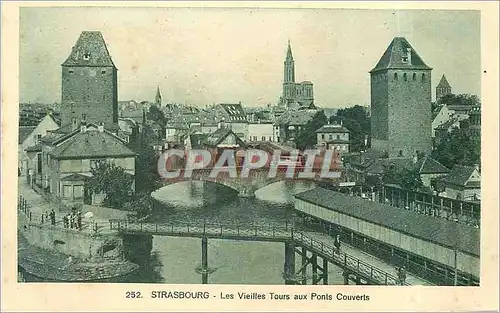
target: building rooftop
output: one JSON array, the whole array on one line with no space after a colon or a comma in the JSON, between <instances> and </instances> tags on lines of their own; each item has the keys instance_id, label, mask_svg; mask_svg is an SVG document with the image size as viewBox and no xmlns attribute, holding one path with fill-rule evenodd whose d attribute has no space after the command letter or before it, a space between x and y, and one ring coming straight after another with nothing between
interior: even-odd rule
<instances>
[{"instance_id":1,"label":"building rooftop","mask_svg":"<svg viewBox=\"0 0 500 313\"><path fill-rule=\"evenodd\" d=\"M472 175L476 169L476 168L471 166L455 165L449 173L444 179L445 182L465 187L466 186L476 187L481 186L475 183L469 184L469 180Z\"/></svg>"},{"instance_id":2,"label":"building rooftop","mask_svg":"<svg viewBox=\"0 0 500 313\"><path fill-rule=\"evenodd\" d=\"M83 31L80 35L68 58L66 60L61 66L82 66L89 67L87 66L104 67L115 67L101 32L99 31Z\"/></svg>"},{"instance_id":3,"label":"building rooftop","mask_svg":"<svg viewBox=\"0 0 500 313\"><path fill-rule=\"evenodd\" d=\"M107 131L108 130L100 131L90 126L85 132L79 130L72 133L63 140L58 140L59 142L56 146L50 153L53 158L60 159L80 159L104 157L134 157L136 154L126 146L123 140Z\"/></svg>"},{"instance_id":4,"label":"building rooftop","mask_svg":"<svg viewBox=\"0 0 500 313\"><path fill-rule=\"evenodd\" d=\"M428 156L426 156L420 160L415 164L415 168L417 169L419 174L446 174L450 172L450 170L436 160Z\"/></svg>"},{"instance_id":5,"label":"building rooftop","mask_svg":"<svg viewBox=\"0 0 500 313\"><path fill-rule=\"evenodd\" d=\"M317 187L317 188L297 194L296 198L325 208L346 215L375 224L434 243L452 248L456 247L460 250L479 257L480 249L480 230L472 227L443 219L425 215L416 212L405 210L376 202L350 196L337 192Z\"/></svg>"},{"instance_id":6,"label":"building rooftop","mask_svg":"<svg viewBox=\"0 0 500 313\"><path fill-rule=\"evenodd\" d=\"M386 50L377 64L370 72L389 69L432 69L428 66L427 66L410 44L404 37L395 37L390 44ZM408 50L410 53L410 58L408 58Z\"/></svg>"},{"instance_id":7,"label":"building rooftop","mask_svg":"<svg viewBox=\"0 0 500 313\"><path fill-rule=\"evenodd\" d=\"M437 86L437 88L451 88L451 87L446 78L444 74L443 74L441 79Z\"/></svg>"},{"instance_id":8,"label":"building rooftop","mask_svg":"<svg viewBox=\"0 0 500 313\"><path fill-rule=\"evenodd\" d=\"M36 126L21 126L19 127L18 140L18 144L22 144L26 138L28 138L32 133L35 130Z\"/></svg>"},{"instance_id":9,"label":"building rooftop","mask_svg":"<svg viewBox=\"0 0 500 313\"><path fill-rule=\"evenodd\" d=\"M317 133L349 133L350 131L346 128L341 125L337 124L327 124L323 126L315 131Z\"/></svg>"}]
</instances>

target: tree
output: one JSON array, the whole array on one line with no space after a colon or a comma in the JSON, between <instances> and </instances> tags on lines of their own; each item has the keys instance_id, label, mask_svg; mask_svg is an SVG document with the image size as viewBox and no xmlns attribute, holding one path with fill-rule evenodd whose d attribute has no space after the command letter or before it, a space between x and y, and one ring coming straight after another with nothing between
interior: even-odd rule
<instances>
[{"instance_id":1,"label":"tree","mask_svg":"<svg viewBox=\"0 0 500 313\"><path fill-rule=\"evenodd\" d=\"M312 119L308 121L304 127L300 130L295 138L296 147L301 150L306 150L304 149L313 148L317 143L316 130L320 128L327 123L327 119L323 111L318 111L313 117Z\"/></svg>"},{"instance_id":2,"label":"tree","mask_svg":"<svg viewBox=\"0 0 500 313\"><path fill-rule=\"evenodd\" d=\"M396 165L392 164L387 166L382 176L382 182L386 184L392 184L400 186L402 188L411 190L420 191L424 190L425 188L419 174L417 170L412 168L398 168Z\"/></svg>"},{"instance_id":3,"label":"tree","mask_svg":"<svg viewBox=\"0 0 500 313\"><path fill-rule=\"evenodd\" d=\"M120 208L126 202L127 202L133 190L132 191L133 176L125 172L123 168L114 164L110 164L106 162L101 162L91 169L92 176L88 181L88 188L94 193L105 193L104 205L114 208Z\"/></svg>"},{"instance_id":4,"label":"tree","mask_svg":"<svg viewBox=\"0 0 500 313\"><path fill-rule=\"evenodd\" d=\"M147 114L148 121L149 120L151 120L157 122L160 126L165 127L167 121L164 115L163 111L162 111L155 105L151 105Z\"/></svg>"},{"instance_id":5,"label":"tree","mask_svg":"<svg viewBox=\"0 0 500 313\"><path fill-rule=\"evenodd\" d=\"M141 144L136 151L138 155L136 159L135 175L136 181L136 191L150 193L155 190L159 188L158 181L159 176L157 167L158 159L156 152L153 147L146 144Z\"/></svg>"},{"instance_id":6,"label":"tree","mask_svg":"<svg viewBox=\"0 0 500 313\"><path fill-rule=\"evenodd\" d=\"M481 104L480 100L476 95L466 94L461 94L457 95L453 94L447 94L439 98L438 103L439 104L455 105L459 105L480 106Z\"/></svg>"},{"instance_id":7,"label":"tree","mask_svg":"<svg viewBox=\"0 0 500 313\"><path fill-rule=\"evenodd\" d=\"M481 149L480 144L480 138L471 134L470 130L466 128L455 128L449 133L448 133L441 139L439 144L436 149L432 152L431 156L445 166L451 169L455 164L472 166L475 165L480 164Z\"/></svg>"},{"instance_id":8,"label":"tree","mask_svg":"<svg viewBox=\"0 0 500 313\"><path fill-rule=\"evenodd\" d=\"M355 106L343 109L339 109L336 116L331 116L329 121L339 123L337 122L342 121L344 127L346 127L350 132L350 151L355 152L361 151L366 149L365 140L366 137L370 138L371 127L369 118L365 107L359 105L355 105Z\"/></svg>"},{"instance_id":9,"label":"tree","mask_svg":"<svg viewBox=\"0 0 500 313\"><path fill-rule=\"evenodd\" d=\"M138 193L128 202L124 204L123 208L128 211L135 212L137 218L143 218L148 216L152 213L153 209L153 203L154 199L150 195L146 193Z\"/></svg>"}]
</instances>

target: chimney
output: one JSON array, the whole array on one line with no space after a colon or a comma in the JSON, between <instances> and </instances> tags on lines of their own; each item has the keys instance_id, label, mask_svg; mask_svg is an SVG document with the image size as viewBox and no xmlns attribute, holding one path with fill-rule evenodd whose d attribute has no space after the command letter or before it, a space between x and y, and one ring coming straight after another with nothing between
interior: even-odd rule
<instances>
[{"instance_id":1,"label":"chimney","mask_svg":"<svg viewBox=\"0 0 500 313\"><path fill-rule=\"evenodd\" d=\"M414 165L415 164L418 162L418 158L417 154L415 154L412 160Z\"/></svg>"},{"instance_id":2,"label":"chimney","mask_svg":"<svg viewBox=\"0 0 500 313\"><path fill-rule=\"evenodd\" d=\"M101 121L101 123L99 123L98 127L98 131L102 133L103 131L104 133L104 125Z\"/></svg>"},{"instance_id":3,"label":"chimney","mask_svg":"<svg viewBox=\"0 0 500 313\"><path fill-rule=\"evenodd\" d=\"M83 133L86 132L87 128L86 126L86 122L84 121L83 120L80 127L80 131Z\"/></svg>"},{"instance_id":4,"label":"chimney","mask_svg":"<svg viewBox=\"0 0 500 313\"><path fill-rule=\"evenodd\" d=\"M412 65L411 52L411 48L407 48L407 54L408 64L411 65Z\"/></svg>"}]
</instances>

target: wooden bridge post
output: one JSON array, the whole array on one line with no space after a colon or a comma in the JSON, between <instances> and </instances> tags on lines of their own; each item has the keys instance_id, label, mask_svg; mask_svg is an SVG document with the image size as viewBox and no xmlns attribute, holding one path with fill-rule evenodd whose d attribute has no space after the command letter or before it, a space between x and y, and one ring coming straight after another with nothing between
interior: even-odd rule
<instances>
[{"instance_id":1,"label":"wooden bridge post","mask_svg":"<svg viewBox=\"0 0 500 313\"><path fill-rule=\"evenodd\" d=\"M359 276L360 275L355 275L355 284L357 285L361 285L361 280Z\"/></svg>"},{"instance_id":2,"label":"wooden bridge post","mask_svg":"<svg viewBox=\"0 0 500 313\"><path fill-rule=\"evenodd\" d=\"M306 285L307 283L307 272L306 268L307 260L307 251L305 247L302 247L301 265L303 270L302 271L302 285Z\"/></svg>"},{"instance_id":3,"label":"wooden bridge post","mask_svg":"<svg viewBox=\"0 0 500 313\"><path fill-rule=\"evenodd\" d=\"M208 241L207 237L203 237L202 240L202 284L208 284Z\"/></svg>"},{"instance_id":4,"label":"wooden bridge post","mask_svg":"<svg viewBox=\"0 0 500 313\"><path fill-rule=\"evenodd\" d=\"M326 258L323 258L323 285L328 285L328 262Z\"/></svg>"},{"instance_id":5,"label":"wooden bridge post","mask_svg":"<svg viewBox=\"0 0 500 313\"><path fill-rule=\"evenodd\" d=\"M313 278L312 279L313 285L317 285L318 281L318 269L317 258L317 254L313 252L311 259L312 267L312 274Z\"/></svg>"},{"instance_id":6,"label":"wooden bridge post","mask_svg":"<svg viewBox=\"0 0 500 313\"><path fill-rule=\"evenodd\" d=\"M342 275L343 275L344 279L344 285L349 285L349 273L346 271L344 271Z\"/></svg>"},{"instance_id":7,"label":"wooden bridge post","mask_svg":"<svg viewBox=\"0 0 500 313\"><path fill-rule=\"evenodd\" d=\"M295 283L294 279L295 273L295 250L294 246L292 242L285 242L285 257L284 268L285 284L288 285L294 285Z\"/></svg>"}]
</instances>

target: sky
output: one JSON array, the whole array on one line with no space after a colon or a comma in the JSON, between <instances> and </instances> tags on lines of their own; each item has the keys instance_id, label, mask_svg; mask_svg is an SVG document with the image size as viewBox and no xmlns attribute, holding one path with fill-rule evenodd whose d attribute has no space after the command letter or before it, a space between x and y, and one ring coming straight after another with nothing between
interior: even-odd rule
<instances>
[{"instance_id":1,"label":"sky","mask_svg":"<svg viewBox=\"0 0 500 313\"><path fill-rule=\"evenodd\" d=\"M246 106L262 106L268 103L276 104L282 92L283 68L287 44L290 39L294 58L296 82L308 80L314 83L315 104L321 107L339 108L358 104L370 105L370 72L395 36L404 36L424 61L432 68L432 92L444 73L456 94L467 93L480 95L481 66L480 61L480 11L407 10L403 11L379 10L316 9L171 8L20 8L20 102L60 103L61 93L61 65L69 55L81 32L85 30L98 30L102 32L113 60L118 69L118 100L154 100L157 86L160 88L164 102L184 103L201 107L215 103L241 103Z\"/></svg>"}]
</instances>

